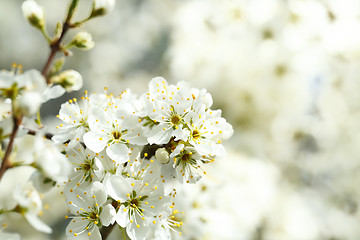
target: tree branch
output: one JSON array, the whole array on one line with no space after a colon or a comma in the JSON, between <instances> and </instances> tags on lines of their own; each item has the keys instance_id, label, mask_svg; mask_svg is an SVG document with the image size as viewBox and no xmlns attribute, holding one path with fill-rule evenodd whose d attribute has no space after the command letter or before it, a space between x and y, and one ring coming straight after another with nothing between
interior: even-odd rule
<instances>
[{"instance_id":1,"label":"tree branch","mask_svg":"<svg viewBox=\"0 0 360 240\"><path fill-rule=\"evenodd\" d=\"M62 32L59 38L54 43L50 44L50 47L51 51L47 60L43 68L41 73L45 78L53 61L55 57L57 52L60 51L61 47L61 43L65 35L70 28L71 27L69 22L64 22ZM49 79L46 79L47 82L48 83L49 83Z\"/></svg>"},{"instance_id":2,"label":"tree branch","mask_svg":"<svg viewBox=\"0 0 360 240\"><path fill-rule=\"evenodd\" d=\"M19 118L14 117L13 120L13 128L7 148L1 164L0 171L0 181L3 176L6 170L11 167L10 165L9 158L13 147L14 141L20 125L22 121L22 117L17 117Z\"/></svg>"}]
</instances>

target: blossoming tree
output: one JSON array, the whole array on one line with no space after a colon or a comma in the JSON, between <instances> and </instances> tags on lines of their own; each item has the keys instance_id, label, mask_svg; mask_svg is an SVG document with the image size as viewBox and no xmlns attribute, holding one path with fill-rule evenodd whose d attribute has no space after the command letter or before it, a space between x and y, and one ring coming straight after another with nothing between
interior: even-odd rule
<instances>
[{"instance_id":1,"label":"blossoming tree","mask_svg":"<svg viewBox=\"0 0 360 240\"><path fill-rule=\"evenodd\" d=\"M233 133L232 127L221 115L221 110L212 110L212 96L204 89L195 89L183 81L171 86L163 77L155 77L149 82L147 92L137 96L127 89L119 94L110 93L107 89L102 93L85 93L81 99L71 99L61 105L58 117L61 122L53 133L44 132L39 109L42 103L62 95L66 92L77 91L82 87L83 80L80 74L73 70L62 70L65 58L54 59L59 51L65 56L72 56L71 48L90 49L95 46L89 33L80 30L67 44L64 37L69 31L96 17L102 16L110 12L115 4L115 0L94 0L88 17L80 21L73 21L73 17L77 9L79 0L70 1L64 22L59 22L52 37L47 32L44 9L33 0L26 0L22 6L23 14L30 24L41 32L49 44L50 54L42 70L31 69L24 72L20 64L13 64L12 70L0 72L1 100L6 109L1 114L0 134L2 143L1 156L0 181L5 174L12 174L7 170L18 167L27 166L36 169L29 180L31 184L27 187L17 187L13 192L13 203L0 209L0 215L15 213L21 214L36 230L51 234L52 229L40 219L39 214L43 207L40 195L57 186L63 189L69 213L66 217L68 224L65 231L68 239L105 239L116 225L122 230L124 239L127 235L130 239L171 239L181 235L182 221L178 216L181 211L175 203L177 192L186 184L195 184L206 172L203 166L214 161L216 157L222 156L224 152L222 141L228 139ZM19 239L19 235L8 233L0 229L0 239ZM37 124L35 129L31 123L34 119Z\"/></svg>"}]
</instances>

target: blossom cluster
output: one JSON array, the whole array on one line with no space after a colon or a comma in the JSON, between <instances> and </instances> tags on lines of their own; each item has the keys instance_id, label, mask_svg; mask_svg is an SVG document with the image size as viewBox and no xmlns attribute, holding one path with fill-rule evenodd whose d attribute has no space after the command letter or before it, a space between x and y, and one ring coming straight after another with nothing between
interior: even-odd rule
<instances>
[{"instance_id":1,"label":"blossom cluster","mask_svg":"<svg viewBox=\"0 0 360 240\"><path fill-rule=\"evenodd\" d=\"M107 92L99 94L87 94L80 100L72 99L62 105L58 117L61 121L53 138L57 144L65 144L64 153L73 168L64 191L71 214L65 218L72 218L66 230L67 237L72 239L80 236L84 239L100 239L99 227L116 223L123 228L131 239L169 239L174 232L181 234L181 221L174 216L180 211L176 208L174 198L181 183L196 183L205 172L202 167L224 153L221 141L228 139L233 133L232 127L221 115L221 110L211 110L212 100L211 95L205 90L191 88L181 81L176 85L169 85L165 79L158 77L150 81L147 93L138 97L128 89L117 96Z\"/></svg>"}]
</instances>

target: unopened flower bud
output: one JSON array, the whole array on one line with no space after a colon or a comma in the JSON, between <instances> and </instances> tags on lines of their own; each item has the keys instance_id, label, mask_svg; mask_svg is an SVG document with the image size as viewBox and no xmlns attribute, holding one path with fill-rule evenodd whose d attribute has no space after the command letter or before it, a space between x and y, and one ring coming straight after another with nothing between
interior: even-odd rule
<instances>
[{"instance_id":1,"label":"unopened flower bud","mask_svg":"<svg viewBox=\"0 0 360 240\"><path fill-rule=\"evenodd\" d=\"M94 47L94 43L92 40L92 36L88 32L82 31L78 33L77 33L71 42L70 45L72 45L84 50L86 50L90 49Z\"/></svg>"},{"instance_id":2,"label":"unopened flower bud","mask_svg":"<svg viewBox=\"0 0 360 240\"><path fill-rule=\"evenodd\" d=\"M160 163L165 164L169 162L169 154L166 150L165 148L161 148L157 149L155 153L155 157Z\"/></svg>"},{"instance_id":3,"label":"unopened flower bud","mask_svg":"<svg viewBox=\"0 0 360 240\"><path fill-rule=\"evenodd\" d=\"M82 77L77 71L73 70L67 70L62 72L58 75L54 76L50 79L50 82L58 84L65 88L67 92L75 91L79 90L82 86L83 82Z\"/></svg>"},{"instance_id":4,"label":"unopened flower bud","mask_svg":"<svg viewBox=\"0 0 360 240\"><path fill-rule=\"evenodd\" d=\"M92 11L90 17L95 17L105 15L111 12L113 9L115 5L115 0L94 0L93 5Z\"/></svg>"},{"instance_id":5,"label":"unopened flower bud","mask_svg":"<svg viewBox=\"0 0 360 240\"><path fill-rule=\"evenodd\" d=\"M30 22L30 24L37 28L42 29L45 27L45 16L43 8L36 2L33 0L27 0L23 2L22 7L23 14L26 19Z\"/></svg>"}]
</instances>

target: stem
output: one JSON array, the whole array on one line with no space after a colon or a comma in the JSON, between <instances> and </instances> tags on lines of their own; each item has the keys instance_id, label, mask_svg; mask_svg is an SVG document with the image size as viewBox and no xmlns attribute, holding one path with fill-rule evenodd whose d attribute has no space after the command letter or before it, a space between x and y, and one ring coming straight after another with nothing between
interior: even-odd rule
<instances>
[{"instance_id":1,"label":"stem","mask_svg":"<svg viewBox=\"0 0 360 240\"><path fill-rule=\"evenodd\" d=\"M114 228L117 224L115 223L106 227L104 226L100 229L101 237L102 235L102 240L106 240L106 239L110 234Z\"/></svg>"},{"instance_id":2,"label":"stem","mask_svg":"<svg viewBox=\"0 0 360 240\"><path fill-rule=\"evenodd\" d=\"M52 43L50 43L50 47L51 51L47 60L43 68L41 73L45 78L53 61L55 57L57 52L61 50L61 43L64 37L67 32L72 26L70 22L78 4L79 0L72 0L71 4L70 4L66 19L63 25L63 28L60 36L57 40ZM0 171L0 181L4 174L7 169L11 167L10 164L9 159L13 146L15 138L22 121L22 116L17 117L14 115L13 120L14 124L9 143L6 150L4 157L1 164ZM41 29L43 33L47 40L49 40L45 29ZM48 85L49 83L49 79L46 79ZM39 121L40 119L39 115L38 117Z\"/></svg>"},{"instance_id":3,"label":"stem","mask_svg":"<svg viewBox=\"0 0 360 240\"><path fill-rule=\"evenodd\" d=\"M127 239L125 235L125 229L121 227L120 227L122 232L123 240L126 240Z\"/></svg>"},{"instance_id":4,"label":"stem","mask_svg":"<svg viewBox=\"0 0 360 240\"><path fill-rule=\"evenodd\" d=\"M70 23L72 17L75 11L78 4L79 0L72 0L72 1L69 7L67 15L65 22L66 23Z\"/></svg>"},{"instance_id":5,"label":"stem","mask_svg":"<svg viewBox=\"0 0 360 240\"><path fill-rule=\"evenodd\" d=\"M43 127L41 121L40 109L38 109L37 114L37 119L36 117L35 121L39 126L39 128L42 128Z\"/></svg>"},{"instance_id":6,"label":"stem","mask_svg":"<svg viewBox=\"0 0 360 240\"><path fill-rule=\"evenodd\" d=\"M70 27L70 23L69 22L65 22L63 26L63 29L61 34L59 38L54 43L50 44L50 47L51 51L47 60L41 72L45 78L54 59L57 52L60 51L61 47L60 49L61 42L66 34ZM47 83L49 83L49 79L47 79Z\"/></svg>"},{"instance_id":7,"label":"stem","mask_svg":"<svg viewBox=\"0 0 360 240\"><path fill-rule=\"evenodd\" d=\"M72 27L71 20L78 4L79 0L72 0L68 10L67 16L63 25L62 31L59 38L57 40L50 44L50 47L51 51L49 55L48 59L44 66L42 70L42 74L46 79L46 76L53 61L57 52L61 50L61 43L64 37L68 30ZM47 83L49 84L49 79L47 79Z\"/></svg>"},{"instance_id":8,"label":"stem","mask_svg":"<svg viewBox=\"0 0 360 240\"><path fill-rule=\"evenodd\" d=\"M10 210L0 209L0 215L3 214L9 213L14 211L12 210Z\"/></svg>"},{"instance_id":9,"label":"stem","mask_svg":"<svg viewBox=\"0 0 360 240\"><path fill-rule=\"evenodd\" d=\"M41 32L45 38L48 42L49 44L51 41L51 39L48 35L46 31L45 27L44 27L40 29L41 31Z\"/></svg>"},{"instance_id":10,"label":"stem","mask_svg":"<svg viewBox=\"0 0 360 240\"><path fill-rule=\"evenodd\" d=\"M6 170L11 167L10 165L9 158L13 147L14 141L20 125L22 121L22 117L17 117L19 118L14 117L13 120L14 124L13 129L11 134L9 143L6 150L4 157L1 164L0 171L0 181L3 176Z\"/></svg>"}]
</instances>

